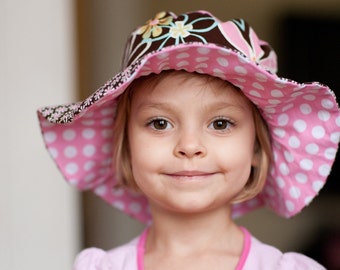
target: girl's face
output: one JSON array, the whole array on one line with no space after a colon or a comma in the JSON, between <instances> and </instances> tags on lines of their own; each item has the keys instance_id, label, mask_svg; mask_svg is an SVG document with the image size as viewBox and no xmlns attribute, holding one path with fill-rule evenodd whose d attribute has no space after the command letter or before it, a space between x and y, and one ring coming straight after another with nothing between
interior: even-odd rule
<instances>
[{"instance_id":1,"label":"girl's face","mask_svg":"<svg viewBox=\"0 0 340 270\"><path fill-rule=\"evenodd\" d=\"M215 80L208 82L206 78L198 75L178 73L166 77L153 87L148 89L147 83L135 89L132 95L130 116L128 120L128 134L132 171L135 181L142 192L148 197L151 208L155 208L180 213L197 213L223 207L229 207L232 200L238 195L245 185L250 175L251 166L256 164L257 157L254 153L255 133L251 105L235 88Z\"/></svg>"}]
</instances>

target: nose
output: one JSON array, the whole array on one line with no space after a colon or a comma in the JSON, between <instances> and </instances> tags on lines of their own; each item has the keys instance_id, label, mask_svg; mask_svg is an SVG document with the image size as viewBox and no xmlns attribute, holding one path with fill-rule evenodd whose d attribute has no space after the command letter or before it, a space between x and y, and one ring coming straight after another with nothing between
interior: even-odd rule
<instances>
[{"instance_id":1,"label":"nose","mask_svg":"<svg viewBox=\"0 0 340 270\"><path fill-rule=\"evenodd\" d=\"M175 155L176 156L180 158L204 157L206 154L207 150L202 141L201 135L196 132L182 132L179 136L179 138L176 145L174 149Z\"/></svg>"}]
</instances>

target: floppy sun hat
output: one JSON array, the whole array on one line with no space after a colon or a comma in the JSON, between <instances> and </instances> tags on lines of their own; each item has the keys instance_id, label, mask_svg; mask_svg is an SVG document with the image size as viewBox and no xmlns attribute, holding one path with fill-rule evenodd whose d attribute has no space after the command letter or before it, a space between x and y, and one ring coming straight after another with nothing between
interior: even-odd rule
<instances>
[{"instance_id":1,"label":"floppy sun hat","mask_svg":"<svg viewBox=\"0 0 340 270\"><path fill-rule=\"evenodd\" d=\"M340 116L334 93L328 87L318 83L300 83L276 76L277 66L275 53L267 43L259 39L251 27L242 19L222 22L207 11L195 11L177 16L170 12L161 12L131 34L126 46L122 70L85 100L77 103L66 105L44 107L38 110L38 115L45 145L66 180L81 190L91 190L111 205L145 223L152 222L146 197L127 188L117 186L117 181L112 163L113 124L117 99L135 79L153 73L157 74L165 70L181 70L206 74L226 80L239 88L257 107L268 125L272 140L273 161L263 191L251 200L233 205L232 215L236 217L262 206L267 206L279 215L290 218L311 202L325 183L334 161L338 146L340 134Z\"/></svg>"}]
</instances>

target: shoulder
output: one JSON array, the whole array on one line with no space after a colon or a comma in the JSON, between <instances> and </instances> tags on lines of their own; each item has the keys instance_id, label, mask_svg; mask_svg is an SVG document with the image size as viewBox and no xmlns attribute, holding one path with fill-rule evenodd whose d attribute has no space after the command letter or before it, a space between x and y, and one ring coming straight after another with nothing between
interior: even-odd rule
<instances>
[{"instance_id":1,"label":"shoulder","mask_svg":"<svg viewBox=\"0 0 340 270\"><path fill-rule=\"evenodd\" d=\"M272 246L263 243L256 239L257 238L251 237L251 246L247 260L245 265L244 270L253 269L251 270L258 269L264 270L266 269L274 270L272 269L280 270L316 270L325 270L325 268L310 258L304 255L297 253L291 252L283 253L278 249Z\"/></svg>"},{"instance_id":2,"label":"shoulder","mask_svg":"<svg viewBox=\"0 0 340 270\"><path fill-rule=\"evenodd\" d=\"M325 268L318 263L312 259L302 254L291 252L282 255L282 256L278 263L278 268L276 268L282 270L289 269L296 270L300 269L309 270L325 270Z\"/></svg>"},{"instance_id":3,"label":"shoulder","mask_svg":"<svg viewBox=\"0 0 340 270\"><path fill-rule=\"evenodd\" d=\"M108 251L96 248L89 248L82 251L77 257L73 266L73 270L96 270L117 269L137 270L137 252L138 238L137 238L128 243Z\"/></svg>"}]
</instances>

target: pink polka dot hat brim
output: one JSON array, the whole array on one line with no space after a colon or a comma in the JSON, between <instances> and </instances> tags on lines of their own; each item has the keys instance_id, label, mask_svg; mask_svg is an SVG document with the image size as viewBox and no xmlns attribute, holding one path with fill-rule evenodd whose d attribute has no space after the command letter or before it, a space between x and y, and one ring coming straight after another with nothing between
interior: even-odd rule
<instances>
[{"instance_id":1,"label":"pink polka dot hat brim","mask_svg":"<svg viewBox=\"0 0 340 270\"><path fill-rule=\"evenodd\" d=\"M45 145L66 180L80 190L91 190L108 203L131 216L145 223L152 222L146 197L125 188L116 188L117 182L112 164L112 131L117 97L137 78L166 70L184 70L206 74L226 80L238 87L257 107L268 124L272 139L272 149L274 158L263 191L251 200L233 205L233 217L238 217L261 206L267 206L280 216L290 217L300 212L318 193L325 183L334 161L338 146L340 134L340 111L333 92L326 86L316 83L308 83L302 84L279 77L237 51L213 44L204 44L196 42L192 42L173 46L168 46L146 54L131 63L121 72L115 76L84 101L72 104L44 107L37 111Z\"/></svg>"}]
</instances>

